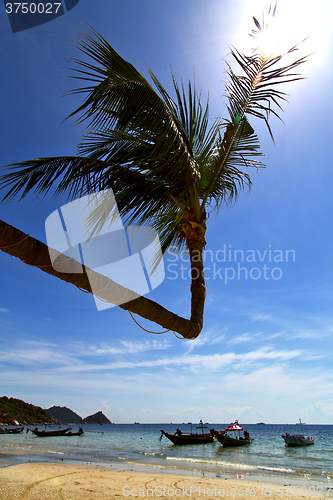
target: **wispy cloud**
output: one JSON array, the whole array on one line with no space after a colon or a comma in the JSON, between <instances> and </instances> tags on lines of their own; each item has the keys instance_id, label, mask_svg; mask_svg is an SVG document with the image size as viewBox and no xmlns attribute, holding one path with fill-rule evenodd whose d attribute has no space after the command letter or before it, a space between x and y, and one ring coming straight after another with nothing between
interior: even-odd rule
<instances>
[{"instance_id":1,"label":"wispy cloud","mask_svg":"<svg viewBox=\"0 0 333 500\"><path fill-rule=\"evenodd\" d=\"M110 345L109 343L103 342L99 345L93 344L89 344L82 342L74 342L69 345L70 350L80 356L110 356L124 354L137 354L145 352L168 349L173 344L168 340L162 339L160 340L135 341L127 340L121 340L115 345Z\"/></svg>"},{"instance_id":2,"label":"wispy cloud","mask_svg":"<svg viewBox=\"0 0 333 500\"><path fill-rule=\"evenodd\" d=\"M310 353L298 349L292 350L276 350L272 347L263 347L259 349L240 354L236 354L235 352L207 354L187 354L170 357L162 357L155 359L139 359L135 360L119 359L110 362L97 364L77 363L67 367L70 372L83 372L119 370L134 370L142 368L152 369L157 367L169 370L171 368L176 367L194 372L198 372L198 370L204 370L208 372L214 372L223 370L230 366L237 369L250 369L251 365L256 365L274 361L285 362L298 358L302 358Z\"/></svg>"},{"instance_id":3,"label":"wispy cloud","mask_svg":"<svg viewBox=\"0 0 333 500\"><path fill-rule=\"evenodd\" d=\"M253 320L256 321L260 321L271 320L272 318L272 316L267 314L260 313L257 313L253 314Z\"/></svg>"},{"instance_id":4,"label":"wispy cloud","mask_svg":"<svg viewBox=\"0 0 333 500\"><path fill-rule=\"evenodd\" d=\"M250 342L256 339L259 339L257 338L262 336L261 335L260 333L253 333L255 334L248 333L244 333L244 334L231 338L226 341L226 344L230 346L230 345L234 345L242 343Z\"/></svg>"},{"instance_id":5,"label":"wispy cloud","mask_svg":"<svg viewBox=\"0 0 333 500\"><path fill-rule=\"evenodd\" d=\"M142 342L136 341L127 341L121 340L121 344L125 347L125 352L132 353L138 353L155 350L162 350L167 349L171 346L171 342L167 340L150 340Z\"/></svg>"},{"instance_id":6,"label":"wispy cloud","mask_svg":"<svg viewBox=\"0 0 333 500\"><path fill-rule=\"evenodd\" d=\"M61 393L59 404L65 404L63 387L69 387L84 399L94 401L98 408L104 408L112 422L117 414L121 420L126 420L110 401L117 400L116 404L127 416L131 408L136 408L137 413L133 420L160 421L170 417L170 421L196 421L200 418L211 421L227 423L235 418L241 418L243 422L267 420L261 413L264 406L274 422L274 413L280 411L279 402L283 400L285 406L296 399L307 401L308 411L304 411L304 418L315 413L327 419L331 412L330 402L326 402L327 388L331 383L330 366L321 362L319 373L317 360L326 354L312 349L295 349L249 343L227 345L223 334L208 331L193 349L188 349L186 342L179 345L173 338L133 340L116 339L112 341L91 344L87 341L63 342L20 341L13 345L4 341L0 347L1 378L5 387L17 391L35 391L36 396ZM320 400L323 406L309 408ZM45 407L54 404L52 400L45 403ZM313 393L318 399L313 402ZM268 410L266 401L271 401Z\"/></svg>"},{"instance_id":7,"label":"wispy cloud","mask_svg":"<svg viewBox=\"0 0 333 500\"><path fill-rule=\"evenodd\" d=\"M149 408L142 408L141 411L144 415L148 415L149 417L153 417L158 420L168 417L173 418L176 414L179 420L186 420L186 424L189 419L193 421L193 423L197 421L197 415L205 415L212 422L221 422L221 418L225 424L235 420L235 415L239 418L245 418L249 416L262 415L260 411L254 409L250 406L217 407L210 405L208 406L189 406L173 408L168 411L163 408L163 412Z\"/></svg>"},{"instance_id":8,"label":"wispy cloud","mask_svg":"<svg viewBox=\"0 0 333 500\"><path fill-rule=\"evenodd\" d=\"M308 406L305 409L311 416L322 415L331 417L333 414L333 404L326 405L320 402L321 403L316 403Z\"/></svg>"},{"instance_id":9,"label":"wispy cloud","mask_svg":"<svg viewBox=\"0 0 333 500\"><path fill-rule=\"evenodd\" d=\"M3 349L0 353L0 362L17 366L25 366L56 365L64 367L68 366L72 366L80 362L74 357L69 355L61 348L57 346L29 346L24 344L17 348L11 348Z\"/></svg>"},{"instance_id":10,"label":"wispy cloud","mask_svg":"<svg viewBox=\"0 0 333 500\"><path fill-rule=\"evenodd\" d=\"M0 312L5 313L11 312L10 311L10 310L5 308L0 308Z\"/></svg>"},{"instance_id":11,"label":"wispy cloud","mask_svg":"<svg viewBox=\"0 0 333 500\"><path fill-rule=\"evenodd\" d=\"M85 359L91 357L110 358L119 360L119 356L126 360L126 355L137 355L150 352L168 349L172 344L167 340L163 340L159 341L155 340L139 341L125 341L121 340L116 347L103 342L99 345L90 345L83 342L72 342L67 344L36 341L21 341L15 346L7 346L8 343L4 343L0 353L0 362L21 366L35 366L48 364L61 366L61 368L70 366L71 370L82 371L89 371L96 370L96 366L105 366L110 369L111 364L101 364L97 365L86 363ZM117 366L118 361L113 363Z\"/></svg>"},{"instance_id":12,"label":"wispy cloud","mask_svg":"<svg viewBox=\"0 0 333 500\"><path fill-rule=\"evenodd\" d=\"M142 355L152 352L169 349L172 345L168 340L130 341L121 340L116 347L105 343L98 345L89 345L82 342L70 343L66 345L53 343L32 341L22 342L17 345L3 348L0 353L0 361L19 366L33 366L49 364L59 366L59 370L65 369L70 372L97 372L115 370L128 370L160 368L167 370L179 369L192 371L203 370L209 372L220 371L231 366L235 369L249 369L254 365L276 362L284 363L297 359L318 359L324 355L300 349L287 350L277 349L273 346L265 346L240 353L232 351L227 352L201 353L193 354L191 348L182 354L154 357ZM101 359L99 363L86 362L92 357ZM203 339L198 345L204 345L207 339Z\"/></svg>"},{"instance_id":13,"label":"wispy cloud","mask_svg":"<svg viewBox=\"0 0 333 500\"><path fill-rule=\"evenodd\" d=\"M218 326L202 333L199 337L192 341L186 344L186 354L190 353L195 349L201 349L201 351L204 346L208 346L207 347L226 343L228 328L226 327L223 328Z\"/></svg>"},{"instance_id":14,"label":"wispy cloud","mask_svg":"<svg viewBox=\"0 0 333 500\"><path fill-rule=\"evenodd\" d=\"M57 370L55 366L50 366L37 370L24 369L2 372L2 382L17 393L29 391L29 395L34 394L39 405L46 408L54 404L56 393L60 404L65 404L80 414L88 414L93 412L85 409L86 403L104 411L112 421L147 421L198 422L201 417L206 421L227 423L238 417L243 424L260 420L278 423L297 421L300 407L295 408L295 401L308 402L308 410L301 411L305 421L312 416L317 415L325 421L330 417L331 407L330 397L327 393L327 387L333 382L329 370L316 376L316 370L307 368L303 374L289 366L270 363L266 366L245 371L228 369L223 372L206 372L199 369L188 374L178 369L174 373L168 372L167 378L164 372L155 369L153 377L150 371L126 370L120 375L118 371L110 371L102 376L99 371L76 373L65 369ZM72 390L79 396L80 408L73 407ZM110 405L104 397L108 394L116 403ZM70 387L70 392L64 392L63 387ZM293 410L297 409L297 414L291 417ZM315 393L316 400L312 401Z\"/></svg>"}]
</instances>

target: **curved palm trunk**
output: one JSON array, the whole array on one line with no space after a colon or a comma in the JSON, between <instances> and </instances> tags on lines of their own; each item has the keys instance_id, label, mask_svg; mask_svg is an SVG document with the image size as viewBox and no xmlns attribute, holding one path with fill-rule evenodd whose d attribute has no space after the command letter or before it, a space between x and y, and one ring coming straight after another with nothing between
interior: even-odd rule
<instances>
[{"instance_id":1,"label":"curved palm trunk","mask_svg":"<svg viewBox=\"0 0 333 500\"><path fill-rule=\"evenodd\" d=\"M187 246L190 254L191 270L191 322L197 325L198 331L198 336L202 329L203 323L204 306L206 295L206 289L204 277L203 254L203 250L206 243L205 239L206 225L206 213L204 212L201 222L197 222L195 214L189 214L185 216L186 220L182 227L182 235L185 237Z\"/></svg>"},{"instance_id":2,"label":"curved palm trunk","mask_svg":"<svg viewBox=\"0 0 333 500\"><path fill-rule=\"evenodd\" d=\"M85 292L92 293L86 269L82 272L81 264L58 252L63 268L63 272L56 271L52 266L49 254L48 246L5 222L0 220L0 248L3 252L16 257L25 263L38 268L42 271L74 285ZM200 280L194 280L192 284L193 296L195 300L191 308L196 312L190 320L180 317L153 301L144 297L139 297L119 305L122 309L130 311L158 324L164 328L178 333L187 339L194 339L199 335L202 328L202 313L198 313L202 301L201 297L202 293L198 293L198 284ZM128 298L137 297L135 293L117 284L108 278L89 269L89 278L93 277L95 286L98 282L98 297L107 302L115 304L124 298L126 293ZM193 240L193 251L197 247ZM77 264L77 273L72 272L74 271Z\"/></svg>"}]
</instances>

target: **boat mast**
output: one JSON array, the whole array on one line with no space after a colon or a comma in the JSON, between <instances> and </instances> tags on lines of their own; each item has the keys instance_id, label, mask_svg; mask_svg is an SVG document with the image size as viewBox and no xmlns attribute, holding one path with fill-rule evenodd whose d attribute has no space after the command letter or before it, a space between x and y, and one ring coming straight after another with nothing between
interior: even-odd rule
<instances>
[{"instance_id":1,"label":"boat mast","mask_svg":"<svg viewBox=\"0 0 333 500\"><path fill-rule=\"evenodd\" d=\"M304 431L302 423L300 417L299 420L302 434L304 435Z\"/></svg>"}]
</instances>

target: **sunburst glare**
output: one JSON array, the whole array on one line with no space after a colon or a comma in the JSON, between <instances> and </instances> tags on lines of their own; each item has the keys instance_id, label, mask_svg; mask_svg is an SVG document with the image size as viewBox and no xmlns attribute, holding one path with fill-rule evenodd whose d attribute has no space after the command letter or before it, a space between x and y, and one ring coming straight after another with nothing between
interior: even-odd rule
<instances>
[{"instance_id":1,"label":"sunburst glare","mask_svg":"<svg viewBox=\"0 0 333 500\"><path fill-rule=\"evenodd\" d=\"M292 47L306 40L306 52L316 52L316 59L322 59L327 49L328 41L332 30L331 21L332 17L333 3L328 0L322 0L316 3L309 0L282 0L278 1L264 0L254 0L247 3L245 17L247 17L247 26L250 17L254 16L261 28L266 28L260 31L258 24L253 30L258 33L252 46L267 56L284 54Z\"/></svg>"}]
</instances>

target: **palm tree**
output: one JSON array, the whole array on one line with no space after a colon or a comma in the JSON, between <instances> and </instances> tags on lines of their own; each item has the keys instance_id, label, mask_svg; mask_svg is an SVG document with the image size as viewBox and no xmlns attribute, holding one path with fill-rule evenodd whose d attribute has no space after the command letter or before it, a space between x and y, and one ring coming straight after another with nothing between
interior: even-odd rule
<instances>
[{"instance_id":1,"label":"palm tree","mask_svg":"<svg viewBox=\"0 0 333 500\"><path fill-rule=\"evenodd\" d=\"M72 198L111 188L115 194L120 214L126 223L145 224L154 227L159 234L163 253L172 245L179 251L185 248L189 253L191 264L191 319L186 321L145 298L136 299L121 306L178 333L187 338L196 338L202 329L206 291L202 256L205 243L207 209L217 210L234 201L241 190L251 184L248 167L264 167L260 160L259 141L248 119L254 117L264 121L272 138L272 132L268 121L271 114L277 116L286 94L277 89L277 85L300 79L293 70L305 61L305 57L294 59L292 63L283 64L283 57L294 53L298 47L294 46L284 55L266 55L256 48L248 57L232 47L230 51L232 59L243 72L238 76L229 64L226 91L228 117L220 117L209 127L208 100L204 101L194 82L178 82L172 72L172 78L175 98L171 97L148 67L151 83L126 61L93 29L87 26L87 32L79 31L75 39L76 46L88 57L89 61L75 60L75 78L86 82L86 86L70 91L85 95L83 104L69 116L76 117L77 123L88 122L76 156L42 158L13 164L1 178L3 187L8 189L5 200L9 200L19 194L22 198L31 191L44 195L54 188L55 195L65 192ZM266 28L265 19L261 25L254 17L256 29L251 32L253 37ZM92 231L98 230L99 221L92 216ZM276 16L276 5L270 7L269 16ZM14 245L7 248L13 252L20 253ZM87 282L80 286L91 292Z\"/></svg>"}]
</instances>

